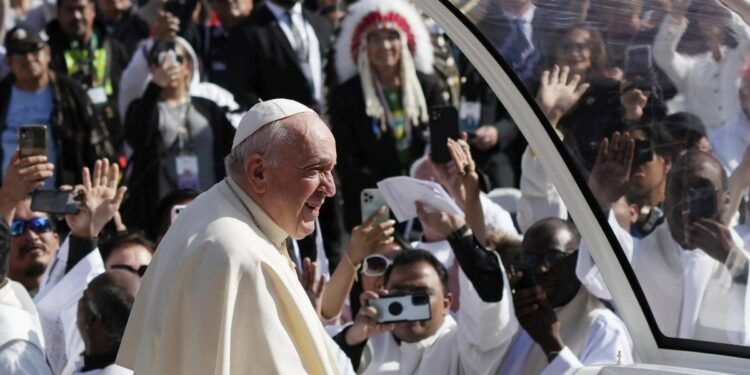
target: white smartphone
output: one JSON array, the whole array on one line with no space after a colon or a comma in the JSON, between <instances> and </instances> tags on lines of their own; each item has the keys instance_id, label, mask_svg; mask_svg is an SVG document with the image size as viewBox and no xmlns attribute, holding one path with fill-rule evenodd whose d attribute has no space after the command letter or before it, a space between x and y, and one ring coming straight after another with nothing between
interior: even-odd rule
<instances>
[{"instance_id":1,"label":"white smartphone","mask_svg":"<svg viewBox=\"0 0 750 375\"><path fill-rule=\"evenodd\" d=\"M378 312L378 324L419 321L431 320L430 299L429 295L423 292L417 293L413 293L397 295L391 295L369 300L368 304L374 307Z\"/></svg>"},{"instance_id":2,"label":"white smartphone","mask_svg":"<svg viewBox=\"0 0 750 375\"><path fill-rule=\"evenodd\" d=\"M176 205L172 207L171 214L171 223L174 223L180 214L187 206L188 205Z\"/></svg>"},{"instance_id":3,"label":"white smartphone","mask_svg":"<svg viewBox=\"0 0 750 375\"><path fill-rule=\"evenodd\" d=\"M377 224L381 223L389 219L390 213L387 203L381 191L376 188L368 188L362 190L360 195L361 201L361 222L364 223L365 221L382 207L386 207L386 212L376 219L374 223Z\"/></svg>"}]
</instances>

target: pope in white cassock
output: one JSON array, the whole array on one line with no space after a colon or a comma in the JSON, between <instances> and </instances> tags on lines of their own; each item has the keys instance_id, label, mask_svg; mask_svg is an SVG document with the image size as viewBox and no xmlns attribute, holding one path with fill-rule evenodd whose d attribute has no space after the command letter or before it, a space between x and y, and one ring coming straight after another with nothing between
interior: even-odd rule
<instances>
[{"instance_id":1,"label":"pope in white cassock","mask_svg":"<svg viewBox=\"0 0 750 375\"><path fill-rule=\"evenodd\" d=\"M134 305L116 363L142 374L337 374L343 371L337 364L337 349L324 330L296 274L284 243L288 236L300 239L310 234L325 198L335 195L335 187L331 172L336 162L335 140L327 127L311 109L285 98L258 103L242 119L234 139L232 150L226 161L228 176L190 204L171 227L160 244L145 276Z\"/></svg>"}]
</instances>

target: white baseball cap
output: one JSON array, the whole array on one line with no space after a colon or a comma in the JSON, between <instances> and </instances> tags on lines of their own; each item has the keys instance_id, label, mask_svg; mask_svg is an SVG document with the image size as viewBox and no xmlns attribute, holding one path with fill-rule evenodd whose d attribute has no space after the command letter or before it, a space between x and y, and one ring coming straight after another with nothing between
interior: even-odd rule
<instances>
[{"instance_id":1,"label":"white baseball cap","mask_svg":"<svg viewBox=\"0 0 750 375\"><path fill-rule=\"evenodd\" d=\"M243 117L238 127L233 140L232 149L234 149L242 142L264 126L273 122L302 113L315 113L312 109L296 101L287 99L273 99L255 104Z\"/></svg>"}]
</instances>

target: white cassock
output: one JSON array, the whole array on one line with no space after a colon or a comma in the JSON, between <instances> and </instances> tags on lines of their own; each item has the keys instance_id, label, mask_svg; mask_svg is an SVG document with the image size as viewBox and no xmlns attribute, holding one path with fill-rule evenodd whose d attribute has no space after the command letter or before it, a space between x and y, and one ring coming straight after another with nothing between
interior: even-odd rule
<instances>
[{"instance_id":1,"label":"white cassock","mask_svg":"<svg viewBox=\"0 0 750 375\"><path fill-rule=\"evenodd\" d=\"M415 375L454 374L487 374L495 371L503 355L507 351L514 333L518 330L518 322L513 311L512 297L507 279L505 280L502 301L495 303L487 303L482 301L466 276L460 271L460 299L461 309L456 321L451 315L446 315L443 325L436 334L419 342L398 344L393 335L389 332L370 338L366 344L360 364L360 374L408 374Z\"/></svg>"},{"instance_id":2,"label":"white cassock","mask_svg":"<svg viewBox=\"0 0 750 375\"><path fill-rule=\"evenodd\" d=\"M661 331L668 336L742 345L750 344L747 334L750 318L748 314L747 275L740 275L747 264L747 257L742 240L730 229L735 245L725 265L717 261L698 248L691 251L682 249L672 237L666 222L649 235L643 239L633 253L632 265Z\"/></svg>"},{"instance_id":3,"label":"white cassock","mask_svg":"<svg viewBox=\"0 0 750 375\"><path fill-rule=\"evenodd\" d=\"M65 273L67 265L70 243L70 239L66 238L56 255L55 260L47 269L42 277L40 290L34 298L34 302L39 315L45 339L47 357L54 374L69 374L73 372L76 363L85 348L76 324L78 303L90 281L98 275L105 271L104 264L98 249L93 250L77 263L69 272Z\"/></svg>"},{"instance_id":4,"label":"white cassock","mask_svg":"<svg viewBox=\"0 0 750 375\"><path fill-rule=\"evenodd\" d=\"M564 220L568 218L567 209L560 195L552 183L549 179L544 166L530 147L527 147L522 157L522 172L520 180L520 189L522 194L518 203L517 214L517 221L523 233L535 223L545 218L554 217L560 218Z\"/></svg>"},{"instance_id":5,"label":"white cassock","mask_svg":"<svg viewBox=\"0 0 750 375\"><path fill-rule=\"evenodd\" d=\"M6 279L7 283L0 289L0 374L9 375L21 375L32 374L37 375L52 374L45 357L44 339L38 315L31 298L23 286L17 282Z\"/></svg>"},{"instance_id":6,"label":"white cassock","mask_svg":"<svg viewBox=\"0 0 750 375\"><path fill-rule=\"evenodd\" d=\"M79 370L73 373L73 375L131 375L134 373L130 370L122 367L115 364L112 364L102 369L96 369L88 371L82 372Z\"/></svg>"},{"instance_id":7,"label":"white cassock","mask_svg":"<svg viewBox=\"0 0 750 375\"><path fill-rule=\"evenodd\" d=\"M582 287L574 298L566 305L555 310L560 323L560 334L566 346L552 362L548 362L544 352L523 329L519 330L513 341L511 348L504 357L497 374L550 375L562 374L569 370L586 366L620 363L624 365L632 363L632 341L623 322L597 299Z\"/></svg>"},{"instance_id":8,"label":"white cassock","mask_svg":"<svg viewBox=\"0 0 750 375\"><path fill-rule=\"evenodd\" d=\"M228 177L194 200L170 228L160 245L142 281L119 352L117 363L139 374L338 374L335 345L327 335L298 279L284 246L287 234L250 198Z\"/></svg>"}]
</instances>

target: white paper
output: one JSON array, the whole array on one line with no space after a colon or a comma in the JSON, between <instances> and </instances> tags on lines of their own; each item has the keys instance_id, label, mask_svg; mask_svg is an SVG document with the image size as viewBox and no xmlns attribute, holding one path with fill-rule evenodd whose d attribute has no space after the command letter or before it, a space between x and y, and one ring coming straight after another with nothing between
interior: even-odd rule
<instances>
[{"instance_id":1,"label":"white paper","mask_svg":"<svg viewBox=\"0 0 750 375\"><path fill-rule=\"evenodd\" d=\"M384 179L377 184L392 211L399 222L403 222L411 219L417 217L416 206L416 202L422 202L426 208L431 208L437 211L445 212L464 217L464 213L456 204L442 186L434 182L403 176Z\"/></svg>"}]
</instances>

